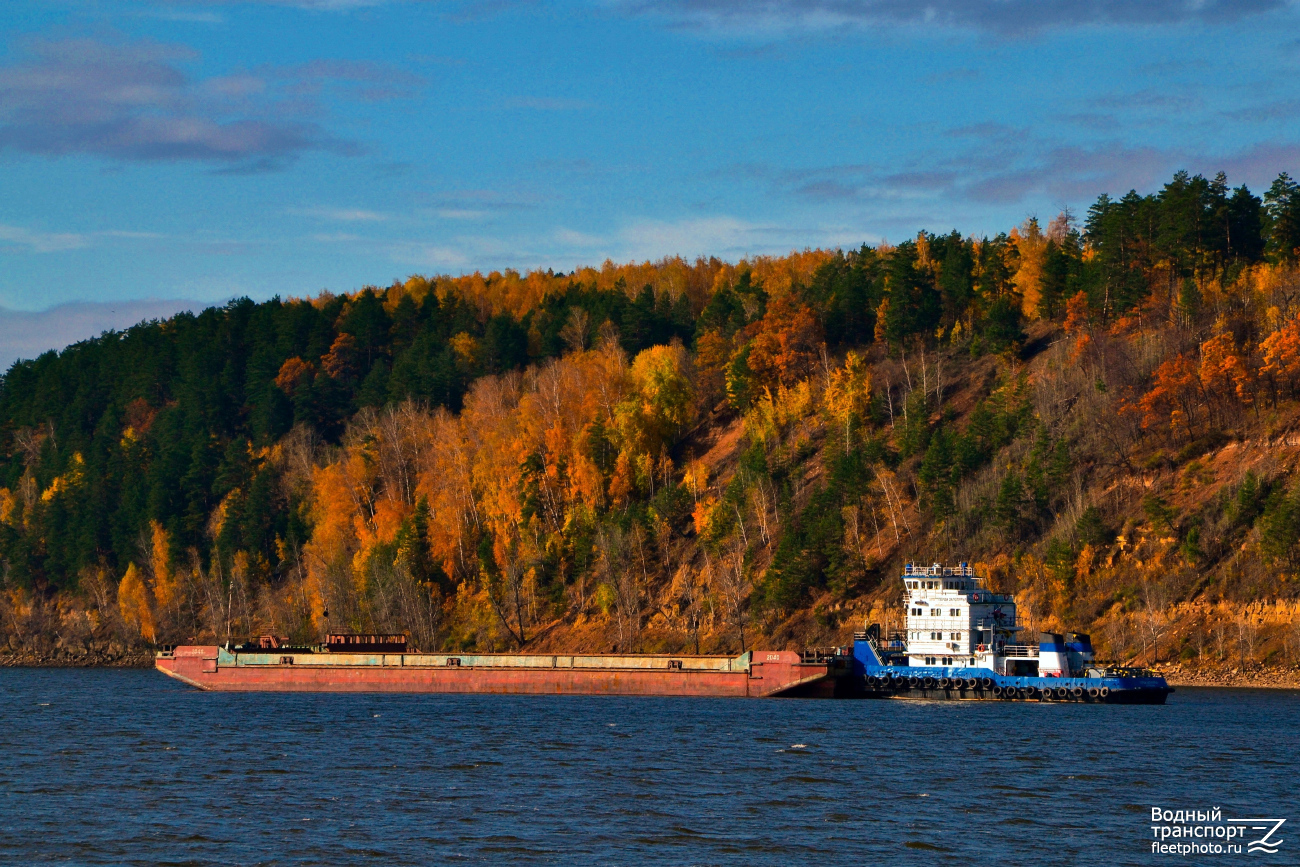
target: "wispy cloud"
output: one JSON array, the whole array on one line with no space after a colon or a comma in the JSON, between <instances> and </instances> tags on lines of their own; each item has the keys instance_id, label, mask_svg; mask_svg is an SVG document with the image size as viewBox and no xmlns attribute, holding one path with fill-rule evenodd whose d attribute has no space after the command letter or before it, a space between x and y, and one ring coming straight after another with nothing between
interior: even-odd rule
<instances>
[{"instance_id":1,"label":"wispy cloud","mask_svg":"<svg viewBox=\"0 0 1300 867\"><path fill-rule=\"evenodd\" d=\"M584 110L594 108L595 104L587 100L566 98L525 96L503 99L502 106L507 109L524 109L542 111L569 111Z\"/></svg>"},{"instance_id":2,"label":"wispy cloud","mask_svg":"<svg viewBox=\"0 0 1300 867\"><path fill-rule=\"evenodd\" d=\"M369 100L407 95L415 85L412 76L374 64L323 60L292 67L267 68L217 77L197 78L185 71L198 57L190 48L147 41L111 41L94 39L38 40L27 41L16 59L0 69L0 147L44 155L89 154L121 160L192 160L218 163L231 173L276 169L301 153L316 150L355 154L362 149L327 132L317 120L325 113L319 98L327 88L347 98Z\"/></svg>"},{"instance_id":3,"label":"wispy cloud","mask_svg":"<svg viewBox=\"0 0 1300 867\"><path fill-rule=\"evenodd\" d=\"M381 222L389 220L389 215L371 210L351 208L313 207L315 208L291 208L286 212L292 215L322 220L340 222Z\"/></svg>"},{"instance_id":4,"label":"wispy cloud","mask_svg":"<svg viewBox=\"0 0 1300 867\"><path fill-rule=\"evenodd\" d=\"M1203 101L1199 94L1182 94L1170 91L1166 88L1148 88L1132 92L1107 94L1090 99L1087 103L1096 108L1106 110L1140 110L1146 112L1157 110L1184 112L1202 107Z\"/></svg>"},{"instance_id":5,"label":"wispy cloud","mask_svg":"<svg viewBox=\"0 0 1300 867\"><path fill-rule=\"evenodd\" d=\"M1280 168L1300 163L1300 143L1282 141L1258 144L1242 150L1213 152L1174 147L1141 146L1115 141L1078 145L1034 137L1027 132L988 125L959 131L972 138L971 146L916 154L909 164L900 166L838 165L793 170L751 165L735 167L735 174L769 186L772 192L824 206L867 208L879 212L908 205L924 205L936 213L1045 201L1055 205L1088 203L1100 193L1158 189L1178 168L1208 175L1223 169L1232 182L1265 187Z\"/></svg>"},{"instance_id":6,"label":"wispy cloud","mask_svg":"<svg viewBox=\"0 0 1300 867\"><path fill-rule=\"evenodd\" d=\"M629 13L657 18L679 27L741 35L760 35L793 32L842 32L844 28L874 28L908 26L986 31L1007 35L1025 35L1049 30L1094 26L1140 26L1230 22L1288 6L1289 0L1082 0L870 0L613 0L613 4Z\"/></svg>"},{"instance_id":7,"label":"wispy cloud","mask_svg":"<svg viewBox=\"0 0 1300 867\"><path fill-rule=\"evenodd\" d=\"M476 219L488 213L511 212L530 209L538 206L534 196L518 191L507 192L489 189L475 189L473 190L451 190L424 197L425 203L432 207L436 216L445 219Z\"/></svg>"},{"instance_id":8,"label":"wispy cloud","mask_svg":"<svg viewBox=\"0 0 1300 867\"><path fill-rule=\"evenodd\" d=\"M1280 120L1294 120L1300 113L1300 99L1287 99L1223 112L1223 116L1233 120L1258 123Z\"/></svg>"},{"instance_id":9,"label":"wispy cloud","mask_svg":"<svg viewBox=\"0 0 1300 867\"><path fill-rule=\"evenodd\" d=\"M554 267L564 270L605 261L656 260L669 256L714 255L734 260L749 255L784 253L809 246L859 245L865 237L859 228L831 225L794 225L778 222L749 221L728 215L713 215L705 217L676 220L629 218L607 233L585 231L564 227L533 233L496 236L464 233L425 241L415 239L387 244L385 248L394 261L415 269L454 272L508 268L525 269Z\"/></svg>"},{"instance_id":10,"label":"wispy cloud","mask_svg":"<svg viewBox=\"0 0 1300 867\"><path fill-rule=\"evenodd\" d=\"M8 225L0 225L0 248L9 247L37 253L58 252L85 247L88 241L84 235L73 233L51 233L35 231L27 228Z\"/></svg>"},{"instance_id":11,"label":"wispy cloud","mask_svg":"<svg viewBox=\"0 0 1300 867\"><path fill-rule=\"evenodd\" d=\"M479 209L453 208L442 208L435 210L435 215L441 219L448 220L469 221L481 219L488 215L486 211Z\"/></svg>"},{"instance_id":12,"label":"wispy cloud","mask_svg":"<svg viewBox=\"0 0 1300 867\"><path fill-rule=\"evenodd\" d=\"M440 7L444 15L450 18L463 20L480 18L498 11L518 5L529 0L161 0L172 5L216 5L273 6L288 7L320 12L344 13L390 5L423 5Z\"/></svg>"}]
</instances>

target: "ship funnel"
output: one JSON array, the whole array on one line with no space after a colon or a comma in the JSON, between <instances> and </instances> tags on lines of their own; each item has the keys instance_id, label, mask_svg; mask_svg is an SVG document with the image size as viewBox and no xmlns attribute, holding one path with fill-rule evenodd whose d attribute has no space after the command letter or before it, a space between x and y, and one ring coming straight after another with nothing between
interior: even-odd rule
<instances>
[{"instance_id":1,"label":"ship funnel","mask_svg":"<svg viewBox=\"0 0 1300 867\"><path fill-rule=\"evenodd\" d=\"M1069 659L1072 669L1081 670L1093 664L1095 656L1089 635L1081 633L1066 633L1066 646L1069 653Z\"/></svg>"},{"instance_id":2,"label":"ship funnel","mask_svg":"<svg viewBox=\"0 0 1300 867\"><path fill-rule=\"evenodd\" d=\"M1042 632L1039 636L1039 670L1040 676L1049 677L1069 677L1071 672L1066 641L1062 634Z\"/></svg>"}]
</instances>

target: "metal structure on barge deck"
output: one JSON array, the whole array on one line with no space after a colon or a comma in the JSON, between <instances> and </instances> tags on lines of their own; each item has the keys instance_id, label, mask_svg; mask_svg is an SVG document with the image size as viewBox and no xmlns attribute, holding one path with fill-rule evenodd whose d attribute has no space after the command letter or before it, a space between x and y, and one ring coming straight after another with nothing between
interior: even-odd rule
<instances>
[{"instance_id":1,"label":"metal structure on barge deck","mask_svg":"<svg viewBox=\"0 0 1300 867\"><path fill-rule=\"evenodd\" d=\"M752 651L736 656L474 654L391 652L374 652L369 647L396 644L396 636L363 636L371 641L338 640L344 636L332 636L330 641L319 647L289 647L267 636L258 645L235 648L191 645L161 650L155 659L158 670L198 689L223 691L369 692L766 697L834 697L859 691L847 648L832 652Z\"/></svg>"},{"instance_id":2,"label":"metal structure on barge deck","mask_svg":"<svg viewBox=\"0 0 1300 867\"><path fill-rule=\"evenodd\" d=\"M1172 689L1160 674L1146 670L1096 664L1089 636L1079 633L1040 633L1038 645L1026 645L1016 640L1023 627L1016 622L1015 597L984 590L967 562L955 567L905 565L903 573L907 611L906 632L882 640L877 626L854 635L854 667L865 697L952 700L1020 700L1089 702L1115 704L1164 704Z\"/></svg>"}]
</instances>

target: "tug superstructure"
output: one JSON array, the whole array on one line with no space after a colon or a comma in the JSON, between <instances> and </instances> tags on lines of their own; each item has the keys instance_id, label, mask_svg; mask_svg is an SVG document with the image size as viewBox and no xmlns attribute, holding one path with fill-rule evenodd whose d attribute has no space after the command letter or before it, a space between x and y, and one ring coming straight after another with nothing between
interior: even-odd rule
<instances>
[{"instance_id":1,"label":"tug superstructure","mask_svg":"<svg viewBox=\"0 0 1300 867\"><path fill-rule=\"evenodd\" d=\"M1015 596L993 592L984 587L967 562L955 566L906 564L904 570L905 632L883 638L876 626L855 635L853 656L867 696L945 699L1031 699L1045 701L1089 701L1111 703L1163 703L1172 690L1161 675L1147 670L1097 665L1089 636L1081 633L1039 633L1036 643L1026 643L1022 636L1026 629L1018 623Z\"/></svg>"}]
</instances>

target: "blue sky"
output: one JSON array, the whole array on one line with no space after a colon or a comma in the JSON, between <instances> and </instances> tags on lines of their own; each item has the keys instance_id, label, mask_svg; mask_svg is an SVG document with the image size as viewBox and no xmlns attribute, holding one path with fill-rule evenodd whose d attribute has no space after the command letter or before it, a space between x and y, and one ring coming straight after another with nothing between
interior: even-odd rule
<instances>
[{"instance_id":1,"label":"blue sky","mask_svg":"<svg viewBox=\"0 0 1300 867\"><path fill-rule=\"evenodd\" d=\"M382 285L410 274L535 267L562 269L603 261L711 254L726 258L903 238L923 229L992 235L1036 214L1046 219L1066 207L1081 215L1100 192L1153 191L1177 168L1227 176L1260 192L1280 170L1300 175L1300 11L1292 2L1191 0L934 0L710 0L547 2L400 0L6 0L0 20L0 362L183 307Z\"/></svg>"}]
</instances>

